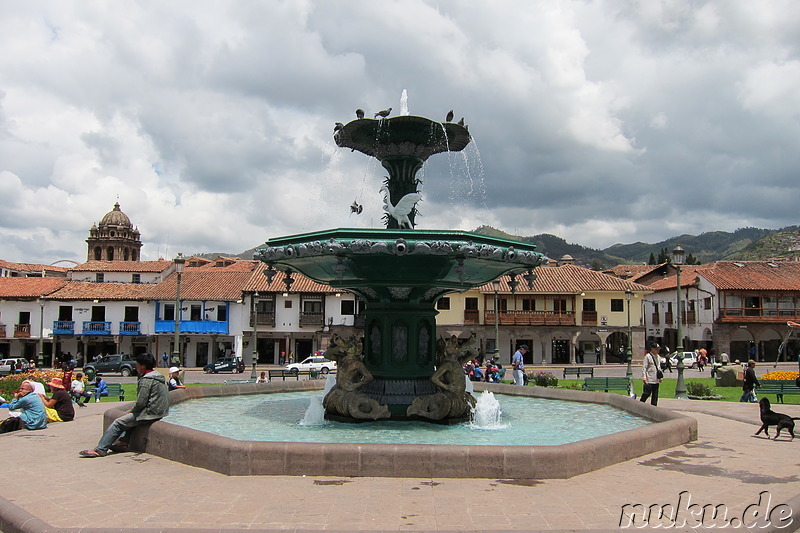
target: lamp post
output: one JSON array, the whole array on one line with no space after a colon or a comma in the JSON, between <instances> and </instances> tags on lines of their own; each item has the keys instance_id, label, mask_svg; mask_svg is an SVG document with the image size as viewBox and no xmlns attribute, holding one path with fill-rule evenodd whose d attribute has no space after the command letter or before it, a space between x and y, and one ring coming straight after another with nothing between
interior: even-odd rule
<instances>
[{"instance_id":1,"label":"lamp post","mask_svg":"<svg viewBox=\"0 0 800 533\"><path fill-rule=\"evenodd\" d=\"M499 310L498 306L499 300L498 293L500 286L500 281L498 280L493 281L494 297L494 308L495 345L494 350L496 359L499 359Z\"/></svg>"},{"instance_id":2,"label":"lamp post","mask_svg":"<svg viewBox=\"0 0 800 533\"><path fill-rule=\"evenodd\" d=\"M253 336L252 359L252 364L251 379L253 380L257 379L257 370L256 366L258 360L257 343L258 311L257 306L258 306L257 299L260 295L256 292L252 294L253 320Z\"/></svg>"},{"instance_id":3,"label":"lamp post","mask_svg":"<svg viewBox=\"0 0 800 533\"><path fill-rule=\"evenodd\" d=\"M186 259L183 257L182 253L178 253L177 257L174 260L175 268L177 275L176 296L174 318L174 330L173 365L178 366L181 361L180 340L179 336L180 332L180 314L181 310L180 297L181 281Z\"/></svg>"},{"instance_id":4,"label":"lamp post","mask_svg":"<svg viewBox=\"0 0 800 533\"><path fill-rule=\"evenodd\" d=\"M41 370L44 366L44 353L43 330L43 322L44 302L42 298L38 298L38 302L40 306L40 325L39 329L38 364L38 368Z\"/></svg>"},{"instance_id":5,"label":"lamp post","mask_svg":"<svg viewBox=\"0 0 800 533\"><path fill-rule=\"evenodd\" d=\"M625 293L627 304L627 345L626 347L627 363L626 377L631 380L633 375L632 368L632 334L630 314L630 310L631 300L633 296L633 292L628 288Z\"/></svg>"},{"instance_id":6,"label":"lamp post","mask_svg":"<svg viewBox=\"0 0 800 533\"><path fill-rule=\"evenodd\" d=\"M681 266L684 262L685 253L680 244L677 244L672 253L673 262L676 268L676 281L677 307L676 311L677 329L676 351L678 360L676 367L678 375L674 397L678 399L688 399L684 378L683 346L682 321L681 306L682 308L681 287L681 280L680 278Z\"/></svg>"}]
</instances>

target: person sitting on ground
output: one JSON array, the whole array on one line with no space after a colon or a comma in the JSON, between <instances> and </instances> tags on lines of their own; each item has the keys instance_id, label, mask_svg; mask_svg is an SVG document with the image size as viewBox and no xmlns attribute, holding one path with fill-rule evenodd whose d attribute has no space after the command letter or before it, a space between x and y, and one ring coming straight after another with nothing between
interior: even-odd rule
<instances>
[{"instance_id":1,"label":"person sitting on ground","mask_svg":"<svg viewBox=\"0 0 800 533\"><path fill-rule=\"evenodd\" d=\"M168 386L169 390L183 389L187 388L182 383L179 377L180 369L174 366L169 368L170 378L168 382Z\"/></svg>"},{"instance_id":2,"label":"person sitting on ground","mask_svg":"<svg viewBox=\"0 0 800 533\"><path fill-rule=\"evenodd\" d=\"M95 403L99 402L101 397L110 395L107 384L100 376L96 376L93 394L95 399Z\"/></svg>"},{"instance_id":3,"label":"person sitting on ground","mask_svg":"<svg viewBox=\"0 0 800 533\"><path fill-rule=\"evenodd\" d=\"M46 384L51 388L52 396L49 400L46 396L41 396L46 408L47 417L49 422L68 421L72 421L76 415L72 403L72 398L66 391L62 379L58 378L54 378Z\"/></svg>"},{"instance_id":4,"label":"person sitting on ground","mask_svg":"<svg viewBox=\"0 0 800 533\"><path fill-rule=\"evenodd\" d=\"M267 377L266 376L266 372L264 372L262 371L259 378L256 381L256 383L267 383L268 381Z\"/></svg>"},{"instance_id":5,"label":"person sitting on ground","mask_svg":"<svg viewBox=\"0 0 800 533\"><path fill-rule=\"evenodd\" d=\"M94 449L87 449L80 452L81 456L90 458L107 456L109 450L116 453L128 451L133 431L137 426L154 422L166 416L169 408L168 391L164 376L159 372L154 370L156 364L155 357L151 354L144 353L136 356L135 361L136 370L139 377L137 384L137 399L131 411L117 418L107 429Z\"/></svg>"},{"instance_id":6,"label":"person sitting on ground","mask_svg":"<svg viewBox=\"0 0 800 533\"><path fill-rule=\"evenodd\" d=\"M83 380L83 373L76 373L74 378L71 383L71 389L70 394L77 404L81 407L85 407L85 403L92 397L91 393L85 390L85 384Z\"/></svg>"},{"instance_id":7,"label":"person sitting on ground","mask_svg":"<svg viewBox=\"0 0 800 533\"><path fill-rule=\"evenodd\" d=\"M0 424L0 434L25 428L31 430L45 429L47 426L45 407L41 397L34 393L34 389L31 381L23 381L18 389L14 394L14 398L9 404L9 410L20 410L19 414L15 413Z\"/></svg>"}]
</instances>

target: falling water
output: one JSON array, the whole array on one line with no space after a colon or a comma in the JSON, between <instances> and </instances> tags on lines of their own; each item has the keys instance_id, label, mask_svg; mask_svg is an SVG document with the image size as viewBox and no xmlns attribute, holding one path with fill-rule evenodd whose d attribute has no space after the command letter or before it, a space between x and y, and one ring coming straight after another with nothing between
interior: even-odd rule
<instances>
[{"instance_id":1,"label":"falling water","mask_svg":"<svg viewBox=\"0 0 800 533\"><path fill-rule=\"evenodd\" d=\"M324 417L325 411L323 405L323 399L336 383L336 377L332 374L328 374L326 381L325 387L322 394L311 397L309 405L301 422L300 423L301 426L318 426L326 424Z\"/></svg>"},{"instance_id":2,"label":"falling water","mask_svg":"<svg viewBox=\"0 0 800 533\"><path fill-rule=\"evenodd\" d=\"M471 412L472 418L471 427L483 430L493 430L504 429L509 426L501 421L502 413L499 402L495 397L493 393L489 391L484 391L478 398L475 406Z\"/></svg>"},{"instance_id":3,"label":"falling water","mask_svg":"<svg viewBox=\"0 0 800 533\"><path fill-rule=\"evenodd\" d=\"M409 115L408 104L408 97L407 90L403 89L401 94L400 101L400 115Z\"/></svg>"},{"instance_id":4,"label":"falling water","mask_svg":"<svg viewBox=\"0 0 800 533\"><path fill-rule=\"evenodd\" d=\"M467 393L471 394L474 392L474 388L473 384L468 375L465 374L466 385L466 389L465 389Z\"/></svg>"}]
</instances>

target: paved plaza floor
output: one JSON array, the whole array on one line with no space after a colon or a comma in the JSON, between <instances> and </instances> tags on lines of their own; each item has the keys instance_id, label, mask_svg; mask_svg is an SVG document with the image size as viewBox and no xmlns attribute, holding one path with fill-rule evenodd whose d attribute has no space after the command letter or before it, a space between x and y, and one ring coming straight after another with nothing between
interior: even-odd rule
<instances>
[{"instance_id":1,"label":"paved plaza floor","mask_svg":"<svg viewBox=\"0 0 800 533\"><path fill-rule=\"evenodd\" d=\"M758 405L665 399L659 405L698 418L700 438L695 442L564 480L484 479L351 478L263 476L230 477L144 454L126 453L95 459L79 458L78 450L93 447L101 434L102 412L114 404L100 403L78 410L75 422L51 424L47 430L0 435L0 463L5 481L0 500L0 528L4 531L237 531L619 531L628 522L622 515L623 506L635 504L682 507L688 525L670 530L687 530L693 523L689 511L708 505L724 505L733 524L745 514L773 512L773 527L762 530L793 531L800 527L800 439L775 441L753 436L758 425ZM800 405L773 406L776 410L800 417ZM794 514L778 522L786 511L786 503ZM776 522L789 527L774 528Z\"/></svg>"}]
</instances>

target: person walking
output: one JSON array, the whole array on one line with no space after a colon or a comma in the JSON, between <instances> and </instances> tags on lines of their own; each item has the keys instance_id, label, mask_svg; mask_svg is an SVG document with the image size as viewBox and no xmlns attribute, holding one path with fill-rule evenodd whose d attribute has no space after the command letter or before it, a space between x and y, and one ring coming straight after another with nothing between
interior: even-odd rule
<instances>
[{"instance_id":1,"label":"person walking","mask_svg":"<svg viewBox=\"0 0 800 533\"><path fill-rule=\"evenodd\" d=\"M663 374L660 369L660 362L659 347L658 343L651 341L649 345L649 353L645 355L642 368L642 379L644 383L643 393L639 401L644 402L651 397L651 405L656 406L658 402L658 397L659 387Z\"/></svg>"},{"instance_id":2,"label":"person walking","mask_svg":"<svg viewBox=\"0 0 800 533\"><path fill-rule=\"evenodd\" d=\"M757 400L754 391L755 387L760 387L760 383L755 374L754 368L756 364L754 360L750 359L748 362L744 372L743 386L742 384L743 393L740 399L740 402L756 402Z\"/></svg>"},{"instance_id":3,"label":"person walking","mask_svg":"<svg viewBox=\"0 0 800 533\"><path fill-rule=\"evenodd\" d=\"M518 349L512 357L512 365L514 381L515 385L522 386L524 385L524 356L528 351L528 346L524 344L518 347Z\"/></svg>"}]
</instances>

